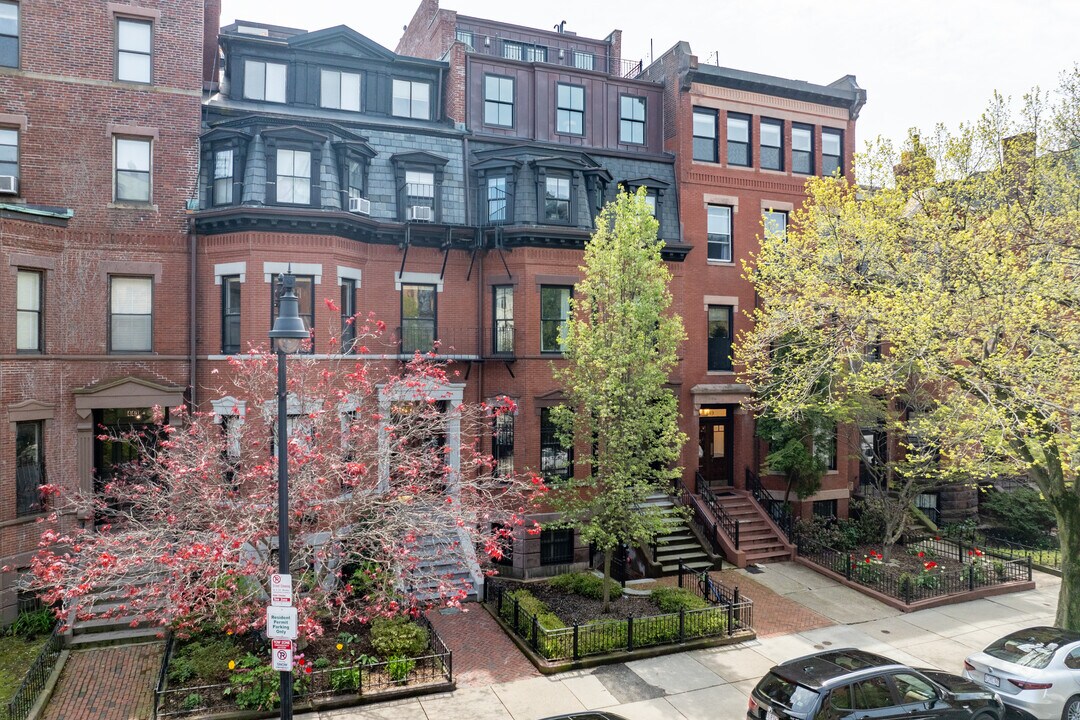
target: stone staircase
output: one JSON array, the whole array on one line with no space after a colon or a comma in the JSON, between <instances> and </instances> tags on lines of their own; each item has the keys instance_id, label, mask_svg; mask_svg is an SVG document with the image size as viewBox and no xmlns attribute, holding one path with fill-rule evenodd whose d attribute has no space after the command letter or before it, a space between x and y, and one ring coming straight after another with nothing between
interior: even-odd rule
<instances>
[{"instance_id":1,"label":"stone staircase","mask_svg":"<svg viewBox=\"0 0 1080 720\"><path fill-rule=\"evenodd\" d=\"M684 519L674 511L676 501L670 496L663 493L655 493L646 500L648 504L661 508L665 513L664 521L667 527L664 534L657 538L656 561L664 575L678 573L680 560L687 568L697 570L710 569L714 567L714 563Z\"/></svg>"},{"instance_id":2,"label":"stone staircase","mask_svg":"<svg viewBox=\"0 0 1080 720\"><path fill-rule=\"evenodd\" d=\"M165 630L149 623L139 611L131 608L133 592L160 579L151 572L112 579L109 584L95 589L86 597L89 601L89 612L93 614L93 619L81 619L75 616L74 608L69 613L69 628L65 635L65 642L70 649L80 649L118 645L157 642ZM162 602L151 600L143 605L148 609L159 607Z\"/></svg>"},{"instance_id":3,"label":"stone staircase","mask_svg":"<svg viewBox=\"0 0 1080 720\"><path fill-rule=\"evenodd\" d=\"M739 522L739 550L746 552L746 564L792 560L794 554L791 547L768 520L766 514L750 495L742 493L718 493L716 497L717 502L727 514Z\"/></svg>"},{"instance_id":4,"label":"stone staircase","mask_svg":"<svg viewBox=\"0 0 1080 720\"><path fill-rule=\"evenodd\" d=\"M463 587L469 589L464 601L475 601L480 597L484 576L480 568L472 541L463 529L455 528L442 533L433 533L420 538L416 552L417 564L413 570L406 570L402 580L406 590L420 601L429 601L451 596Z\"/></svg>"}]
</instances>

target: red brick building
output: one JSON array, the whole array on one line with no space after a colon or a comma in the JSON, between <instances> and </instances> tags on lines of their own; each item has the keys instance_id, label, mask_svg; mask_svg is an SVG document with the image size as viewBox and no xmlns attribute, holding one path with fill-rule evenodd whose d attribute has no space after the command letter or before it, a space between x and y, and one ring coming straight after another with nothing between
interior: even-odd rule
<instances>
[{"instance_id":1,"label":"red brick building","mask_svg":"<svg viewBox=\"0 0 1080 720\"><path fill-rule=\"evenodd\" d=\"M0 265L0 295L16 330L0 338L0 405L8 423L0 438L0 565L13 568L0 577L0 622L14 618L19 602L15 581L36 548L48 510L37 489L44 482L91 491L123 457L119 448L96 439L95 424L138 424L151 406L182 403L190 382L190 248L185 207L195 192L200 109L203 90L204 11L210 28L218 24L216 1L184 0L68 4L0 1ZM62 517L61 530L85 522L82 518Z\"/></svg>"}]
</instances>

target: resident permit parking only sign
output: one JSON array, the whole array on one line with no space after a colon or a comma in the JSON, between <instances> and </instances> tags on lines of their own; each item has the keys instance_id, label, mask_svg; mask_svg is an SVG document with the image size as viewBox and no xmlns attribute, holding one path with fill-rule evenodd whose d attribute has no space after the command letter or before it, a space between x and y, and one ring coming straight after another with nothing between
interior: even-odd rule
<instances>
[{"instance_id":1,"label":"resident permit parking only sign","mask_svg":"<svg viewBox=\"0 0 1080 720\"><path fill-rule=\"evenodd\" d=\"M279 671L291 672L293 668L293 644L291 640L285 639L271 639L272 670Z\"/></svg>"},{"instance_id":2,"label":"resident permit parking only sign","mask_svg":"<svg viewBox=\"0 0 1080 720\"><path fill-rule=\"evenodd\" d=\"M298 616L296 608L292 607L281 607L269 606L267 610L267 621L266 625L268 638L277 639L284 639L291 640L297 638Z\"/></svg>"},{"instance_id":3,"label":"resident permit parking only sign","mask_svg":"<svg viewBox=\"0 0 1080 720\"><path fill-rule=\"evenodd\" d=\"M271 605L276 606L288 606L292 605L292 583L290 574L285 574L275 573L270 576L271 600Z\"/></svg>"}]
</instances>

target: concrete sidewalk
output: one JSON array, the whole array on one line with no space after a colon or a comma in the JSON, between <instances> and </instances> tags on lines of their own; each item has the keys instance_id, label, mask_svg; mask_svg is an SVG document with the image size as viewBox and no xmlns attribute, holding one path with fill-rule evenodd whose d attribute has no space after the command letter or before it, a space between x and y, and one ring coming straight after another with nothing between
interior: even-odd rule
<instances>
[{"instance_id":1,"label":"concrete sidewalk","mask_svg":"<svg viewBox=\"0 0 1080 720\"><path fill-rule=\"evenodd\" d=\"M429 697L300 716L305 720L535 720L555 714L590 709L608 709L632 720L744 720L748 694L763 674L777 662L830 647L858 646L914 665L958 672L966 655L1015 628L1053 623L1060 578L1036 573L1037 589L906 614L901 613L794 563L764 565L764 571L749 578L837 622L833 625L722 648L705 649L574 672L464 689Z\"/></svg>"}]
</instances>

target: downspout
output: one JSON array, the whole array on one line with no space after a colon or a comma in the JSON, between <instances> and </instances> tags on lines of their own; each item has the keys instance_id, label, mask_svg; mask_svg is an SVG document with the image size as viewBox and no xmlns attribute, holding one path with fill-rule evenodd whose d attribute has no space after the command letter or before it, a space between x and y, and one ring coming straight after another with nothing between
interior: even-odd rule
<instances>
[{"instance_id":1,"label":"downspout","mask_svg":"<svg viewBox=\"0 0 1080 720\"><path fill-rule=\"evenodd\" d=\"M196 370L197 354L196 350L197 304L197 237L194 218L188 215L189 254L189 398L189 402L193 410L196 406ZM195 197L197 202L200 195L200 184L202 152L201 145L197 154L195 182Z\"/></svg>"}]
</instances>

